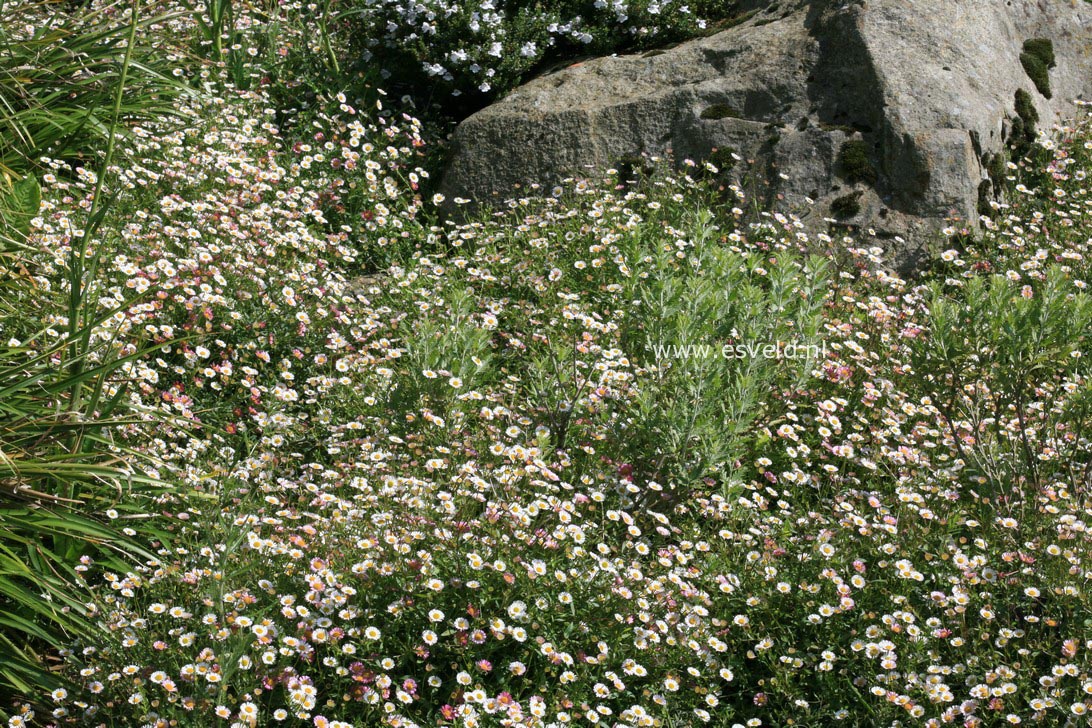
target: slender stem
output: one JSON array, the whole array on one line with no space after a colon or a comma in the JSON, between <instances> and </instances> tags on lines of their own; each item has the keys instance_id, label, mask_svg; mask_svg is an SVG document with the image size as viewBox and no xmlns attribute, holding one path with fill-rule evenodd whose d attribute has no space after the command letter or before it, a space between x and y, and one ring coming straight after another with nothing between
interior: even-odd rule
<instances>
[{"instance_id":1,"label":"slender stem","mask_svg":"<svg viewBox=\"0 0 1092 728\"><path fill-rule=\"evenodd\" d=\"M133 0L125 51L120 70L112 109L106 149L93 192L92 203L87 216L87 224L79 241L73 241L69 254L68 346L67 355L73 383L69 392L68 412L73 415L80 411L83 404L84 384L81 379L86 363L91 337L92 302L88 301L88 292L92 279L85 267L90 240L96 233L104 214L103 189L116 150L117 134L128 73L131 67L139 16L140 0ZM77 430L68 444L70 452L76 452L82 445L82 437ZM96 266L92 265L90 272L94 272ZM75 487L70 485L69 492Z\"/></svg>"},{"instance_id":2,"label":"slender stem","mask_svg":"<svg viewBox=\"0 0 1092 728\"><path fill-rule=\"evenodd\" d=\"M107 146L93 193L92 204L87 217L89 224L78 244L70 254L69 339L74 342L76 332L81 329L80 318L81 310L85 318L89 311L81 303L85 293L84 265L90 240L98 226L98 221L102 213L102 195L105 182L116 149L117 131L127 78L132 59L138 20L140 0L133 0L132 13L126 47L116 89L107 139ZM83 368L83 358L78 356L78 350L72 350L76 374ZM78 403L78 391L74 390L70 408L74 409ZM86 331L83 338L89 340L90 332Z\"/></svg>"},{"instance_id":3,"label":"slender stem","mask_svg":"<svg viewBox=\"0 0 1092 728\"><path fill-rule=\"evenodd\" d=\"M340 74L340 68L336 54L332 47L328 27L328 22L331 0L326 0L323 4L320 14L319 22L321 38L321 43L330 69L335 74Z\"/></svg>"},{"instance_id":4,"label":"slender stem","mask_svg":"<svg viewBox=\"0 0 1092 728\"><path fill-rule=\"evenodd\" d=\"M125 51L116 90L107 140L107 147L100 174L97 179L89 217L93 219L101 206L101 192L116 150L117 134L128 74L131 66L137 28L139 24L140 0L133 0L129 29ZM85 252L89 237L85 236L81 246L81 252Z\"/></svg>"}]
</instances>

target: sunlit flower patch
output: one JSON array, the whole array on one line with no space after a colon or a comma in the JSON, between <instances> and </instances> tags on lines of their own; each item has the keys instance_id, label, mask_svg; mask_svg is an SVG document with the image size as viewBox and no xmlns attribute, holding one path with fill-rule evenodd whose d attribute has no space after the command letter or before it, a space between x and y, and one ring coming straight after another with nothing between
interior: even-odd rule
<instances>
[{"instance_id":1,"label":"sunlit flower patch","mask_svg":"<svg viewBox=\"0 0 1092 728\"><path fill-rule=\"evenodd\" d=\"M156 458L177 491L110 519L156 526L156 559L129 573L87 560L73 566L104 634L101 642L70 645L63 668L74 684L8 724L408 726L923 725L1078 724L1092 703L1088 666L1089 480L1088 262L1087 120L1063 132L1046 170L1055 187L1015 197L984 236L992 257L953 241L923 280L911 282L887 272L877 240L810 235L787 213L747 219L745 190L663 171L636 185L569 180L553 195L466 222L443 221L424 191L421 126L414 118L334 97L317 104L306 130L284 137L261 90L194 99L184 128L145 128L110 182L119 199L90 249L100 262L96 296L107 317L94 335L123 352L146 340L163 348L128 364L112 392L175 423L128 427L117 435ZM84 234L94 175L55 161L33 233L41 289L57 291L65 252ZM823 342L821 357L793 359L719 357L722 344Z\"/></svg>"}]
</instances>

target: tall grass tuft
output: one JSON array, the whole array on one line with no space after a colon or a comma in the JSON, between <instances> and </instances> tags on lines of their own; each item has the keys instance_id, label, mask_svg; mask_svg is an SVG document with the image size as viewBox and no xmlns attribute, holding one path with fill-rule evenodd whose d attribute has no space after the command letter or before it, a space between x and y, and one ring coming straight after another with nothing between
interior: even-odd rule
<instances>
[{"instance_id":1,"label":"tall grass tuft","mask_svg":"<svg viewBox=\"0 0 1092 728\"><path fill-rule=\"evenodd\" d=\"M177 114L177 98L190 92L187 85L169 73L168 54L148 44L149 28L168 21L173 15L138 16L135 4L119 2L67 13L58 2L18 3L18 9L0 1L0 174L17 178L33 167L39 157L46 154L81 166L94 167L96 153L102 153L110 136L125 136L132 122L160 120ZM127 76L121 106L113 108L122 69ZM32 18L41 18L28 33L25 22ZM131 61L124 65L118 57L129 52Z\"/></svg>"},{"instance_id":2,"label":"tall grass tuft","mask_svg":"<svg viewBox=\"0 0 1092 728\"><path fill-rule=\"evenodd\" d=\"M96 628L75 566L88 558L127 571L134 561L154 558L140 543L155 536L143 517L150 496L162 486L147 463L114 437L120 428L141 423L148 414L132 409L120 371L125 365L150 351L94 335L112 317L129 306L101 311L95 293L96 258L90 242L102 229L110 203L105 187L113 158L131 122L174 114L173 103L186 88L159 70L149 51L138 42L141 29L164 18L141 18L139 2L56 15L30 35L22 34L11 20L0 20L0 261L0 652L0 715L17 703L35 705L65 685L52 668L70 641L94 636ZM81 240L72 244L59 290L34 277L33 221L41 201L34 173L37 158L43 154L98 168L98 185ZM50 326L56 320L68 321L59 336Z\"/></svg>"}]
</instances>

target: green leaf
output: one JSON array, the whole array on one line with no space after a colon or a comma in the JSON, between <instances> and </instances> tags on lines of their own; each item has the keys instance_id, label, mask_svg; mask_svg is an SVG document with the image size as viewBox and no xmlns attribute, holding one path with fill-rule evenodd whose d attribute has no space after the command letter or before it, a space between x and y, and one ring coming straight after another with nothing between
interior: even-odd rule
<instances>
[{"instance_id":1,"label":"green leaf","mask_svg":"<svg viewBox=\"0 0 1092 728\"><path fill-rule=\"evenodd\" d=\"M29 235L31 221L38 213L41 201L41 190L35 177L28 175L17 181L8 183L5 188L0 185L0 237L6 238L11 237L19 241Z\"/></svg>"}]
</instances>

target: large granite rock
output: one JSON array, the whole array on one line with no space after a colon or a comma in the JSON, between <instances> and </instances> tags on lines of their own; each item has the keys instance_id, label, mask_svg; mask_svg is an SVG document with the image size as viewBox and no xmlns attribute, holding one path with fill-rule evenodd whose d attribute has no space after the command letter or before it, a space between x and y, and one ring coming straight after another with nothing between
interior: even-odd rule
<instances>
[{"instance_id":1,"label":"large granite rock","mask_svg":"<svg viewBox=\"0 0 1092 728\"><path fill-rule=\"evenodd\" d=\"M726 159L729 149L755 164L739 164L728 174L757 178L761 204L801 214L810 228L868 226L890 240L897 266L912 269L925 241L952 220L975 227L984 202L1001 188L989 181L1013 147L1028 137L1029 116L1036 112L1040 129L1074 112L1073 99L1092 99L1092 5L1082 0L771 0L751 2L744 21L720 33L661 51L586 61L534 79L461 123L454 134L451 160L442 182L444 194L487 204L522 194L515 185L533 180L548 185L564 177L587 175L641 154L693 160ZM1057 64L1049 70L1049 88L1037 88L1021 60L1027 40L1050 39Z\"/></svg>"}]
</instances>

